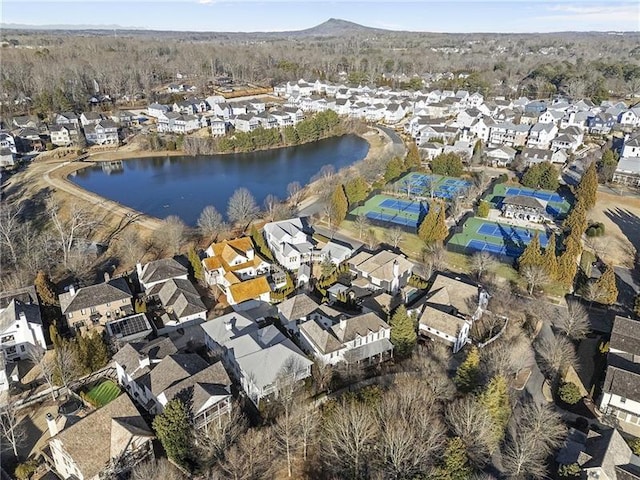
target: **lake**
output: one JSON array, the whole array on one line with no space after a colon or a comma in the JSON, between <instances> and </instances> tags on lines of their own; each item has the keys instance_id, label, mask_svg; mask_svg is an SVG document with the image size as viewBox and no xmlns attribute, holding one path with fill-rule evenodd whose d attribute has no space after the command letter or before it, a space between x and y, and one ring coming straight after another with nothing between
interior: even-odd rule
<instances>
[{"instance_id":1,"label":"lake","mask_svg":"<svg viewBox=\"0 0 640 480\"><path fill-rule=\"evenodd\" d=\"M205 206L212 205L226 217L227 201L236 189L244 186L252 193L260 207L269 193L285 200L289 183L296 181L305 186L326 165L331 165L337 170L350 165L364 158L367 154L369 146L365 140L355 135L346 135L299 146L240 154L201 156L185 156L134 158L123 161L100 164L80 170L74 175L69 176L69 180L85 189L149 215L161 218L176 214L189 225L195 226L198 217Z\"/></svg>"}]
</instances>

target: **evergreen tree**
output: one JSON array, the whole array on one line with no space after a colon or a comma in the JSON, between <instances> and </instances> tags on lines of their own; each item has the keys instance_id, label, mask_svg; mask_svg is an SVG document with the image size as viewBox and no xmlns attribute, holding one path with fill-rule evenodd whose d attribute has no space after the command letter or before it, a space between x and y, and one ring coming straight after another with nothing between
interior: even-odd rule
<instances>
[{"instance_id":1,"label":"evergreen tree","mask_svg":"<svg viewBox=\"0 0 640 480\"><path fill-rule=\"evenodd\" d=\"M597 197L598 183L596 163L592 162L584 173L577 188L576 196L579 202L583 204L586 210L592 209L595 205Z\"/></svg>"},{"instance_id":2,"label":"evergreen tree","mask_svg":"<svg viewBox=\"0 0 640 480\"><path fill-rule=\"evenodd\" d=\"M618 164L618 160L617 156L615 152L609 149L607 149L604 153L598 165L598 169L599 179L602 183L606 183L611 182L612 179Z\"/></svg>"},{"instance_id":3,"label":"evergreen tree","mask_svg":"<svg viewBox=\"0 0 640 480\"><path fill-rule=\"evenodd\" d=\"M434 472L433 477L436 480L466 480L470 479L473 473L473 469L470 464L465 445L463 441L460 437L455 437L448 440L446 448L444 452L441 466L437 467Z\"/></svg>"},{"instance_id":4,"label":"evergreen tree","mask_svg":"<svg viewBox=\"0 0 640 480\"><path fill-rule=\"evenodd\" d=\"M464 172L464 167L460 156L452 152L447 153L442 153L434 158L431 163L431 171L435 174L454 177L460 177Z\"/></svg>"},{"instance_id":5,"label":"evergreen tree","mask_svg":"<svg viewBox=\"0 0 640 480\"><path fill-rule=\"evenodd\" d=\"M494 376L480 396L480 401L487 411L491 418L496 444L502 440L511 414L511 408L507 381L502 375Z\"/></svg>"},{"instance_id":6,"label":"evergreen tree","mask_svg":"<svg viewBox=\"0 0 640 480\"><path fill-rule=\"evenodd\" d=\"M200 282L204 281L204 273L202 264L200 259L193 245L188 252L188 259L191 265L195 279Z\"/></svg>"},{"instance_id":7,"label":"evergreen tree","mask_svg":"<svg viewBox=\"0 0 640 480\"><path fill-rule=\"evenodd\" d=\"M460 365L457 370L454 378L454 382L459 390L463 392L471 392L477 387L479 379L480 369L480 357L477 347L473 346L470 350L465 359Z\"/></svg>"},{"instance_id":8,"label":"evergreen tree","mask_svg":"<svg viewBox=\"0 0 640 480\"><path fill-rule=\"evenodd\" d=\"M335 189L330 200L332 207L332 223L337 226L345 220L348 210L348 201L342 184L338 184Z\"/></svg>"},{"instance_id":9,"label":"evergreen tree","mask_svg":"<svg viewBox=\"0 0 640 480\"><path fill-rule=\"evenodd\" d=\"M549 239L549 241L542 257L542 262L541 264L545 271L549 276L551 278L555 279L558 274L558 260L556 254L556 241L555 234L552 233Z\"/></svg>"},{"instance_id":10,"label":"evergreen tree","mask_svg":"<svg viewBox=\"0 0 640 480\"><path fill-rule=\"evenodd\" d=\"M540 245L539 236L536 231L533 238L518 259L518 267L520 270L525 267L542 266L543 262L543 258Z\"/></svg>"},{"instance_id":11,"label":"evergreen tree","mask_svg":"<svg viewBox=\"0 0 640 480\"><path fill-rule=\"evenodd\" d=\"M188 458L191 447L191 424L187 407L183 401L179 399L174 399L165 404L163 413L155 417L153 421L153 427L169 458L170 458L180 465L184 466Z\"/></svg>"},{"instance_id":12,"label":"evergreen tree","mask_svg":"<svg viewBox=\"0 0 640 480\"><path fill-rule=\"evenodd\" d=\"M578 270L578 266L576 260L576 256L567 250L558 258L557 281L567 288L571 287Z\"/></svg>"},{"instance_id":13,"label":"evergreen tree","mask_svg":"<svg viewBox=\"0 0 640 480\"><path fill-rule=\"evenodd\" d=\"M391 331L390 338L391 342L394 346L394 351L401 356L406 356L410 354L415 346L417 341L417 335L412 318L408 314L405 305L400 305L395 311L390 320Z\"/></svg>"},{"instance_id":14,"label":"evergreen tree","mask_svg":"<svg viewBox=\"0 0 640 480\"><path fill-rule=\"evenodd\" d=\"M637 294L634 301L634 312L636 316L640 317L640 294Z\"/></svg>"},{"instance_id":15,"label":"evergreen tree","mask_svg":"<svg viewBox=\"0 0 640 480\"><path fill-rule=\"evenodd\" d=\"M384 175L384 179L387 183L399 177L405 171L404 164L400 158L394 156L388 163Z\"/></svg>"},{"instance_id":16,"label":"evergreen tree","mask_svg":"<svg viewBox=\"0 0 640 480\"><path fill-rule=\"evenodd\" d=\"M418 235L425 243L429 244L440 243L446 239L448 233L448 229L446 225L446 214L444 206L442 203L434 201L430 205L429 210L422 222L418 230Z\"/></svg>"},{"instance_id":17,"label":"evergreen tree","mask_svg":"<svg viewBox=\"0 0 640 480\"><path fill-rule=\"evenodd\" d=\"M367 196L369 187L368 184L364 178L360 176L357 176L348 181L345 185L345 192L349 205L353 205L364 200Z\"/></svg>"},{"instance_id":18,"label":"evergreen tree","mask_svg":"<svg viewBox=\"0 0 640 480\"><path fill-rule=\"evenodd\" d=\"M57 297L55 293L55 289L47 274L41 270L39 270L36 275L34 283L35 289L40 301L43 306L53 306L58 305L58 301Z\"/></svg>"},{"instance_id":19,"label":"evergreen tree","mask_svg":"<svg viewBox=\"0 0 640 480\"><path fill-rule=\"evenodd\" d=\"M421 160L419 152L417 147L415 143L411 142L408 149L404 164L406 170L413 168L419 168L421 165Z\"/></svg>"},{"instance_id":20,"label":"evergreen tree","mask_svg":"<svg viewBox=\"0 0 640 480\"><path fill-rule=\"evenodd\" d=\"M259 254L266 258L270 260L274 260L273 255L271 251L268 246L264 237L256 227L255 225L251 225L250 234L251 239Z\"/></svg>"},{"instance_id":21,"label":"evergreen tree","mask_svg":"<svg viewBox=\"0 0 640 480\"><path fill-rule=\"evenodd\" d=\"M577 202L563 223L563 228L573 233L576 233L581 236L587 228L587 213L585 205L579 198Z\"/></svg>"},{"instance_id":22,"label":"evergreen tree","mask_svg":"<svg viewBox=\"0 0 640 480\"><path fill-rule=\"evenodd\" d=\"M598 302L606 305L612 305L617 301L618 293L616 282L615 271L611 265L607 265L603 274L595 281L595 288L598 293Z\"/></svg>"},{"instance_id":23,"label":"evergreen tree","mask_svg":"<svg viewBox=\"0 0 640 480\"><path fill-rule=\"evenodd\" d=\"M49 327L49 333L51 341L54 347L54 349L59 347L62 343L63 341L59 333L55 323L52 323Z\"/></svg>"},{"instance_id":24,"label":"evergreen tree","mask_svg":"<svg viewBox=\"0 0 640 480\"><path fill-rule=\"evenodd\" d=\"M481 218L487 218L489 214L490 210L490 203L485 200L481 200L478 206L477 212L477 216Z\"/></svg>"},{"instance_id":25,"label":"evergreen tree","mask_svg":"<svg viewBox=\"0 0 640 480\"><path fill-rule=\"evenodd\" d=\"M102 334L98 332L93 332L89 337L89 341L88 343L90 348L89 363L89 367L92 372L96 371L104 367L108 364L110 357L108 347Z\"/></svg>"}]
</instances>

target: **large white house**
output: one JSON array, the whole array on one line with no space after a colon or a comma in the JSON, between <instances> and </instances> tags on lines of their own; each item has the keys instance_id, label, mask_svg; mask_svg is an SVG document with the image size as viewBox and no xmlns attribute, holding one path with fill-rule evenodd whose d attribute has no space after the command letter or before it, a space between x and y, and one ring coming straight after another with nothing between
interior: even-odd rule
<instances>
[{"instance_id":1,"label":"large white house","mask_svg":"<svg viewBox=\"0 0 640 480\"><path fill-rule=\"evenodd\" d=\"M33 349L46 350L46 343L43 332L40 310L38 303L25 303L22 301L14 298L5 306L0 308L0 346L3 356L9 360L15 360L28 358Z\"/></svg>"},{"instance_id":2,"label":"large white house","mask_svg":"<svg viewBox=\"0 0 640 480\"><path fill-rule=\"evenodd\" d=\"M624 431L626 427L635 428L635 432L640 424L640 392L637 388L640 382L640 322L618 316L614 320L609 347L609 352L607 356L607 369L600 402L600 410L604 413L612 415L617 418L619 424Z\"/></svg>"},{"instance_id":3,"label":"large white house","mask_svg":"<svg viewBox=\"0 0 640 480\"><path fill-rule=\"evenodd\" d=\"M442 341L451 345L454 353L458 352L468 341L469 332L473 322L480 318L486 305L487 299L486 293L477 286L462 281L438 273L427 295L417 308L412 309L412 313L419 313L419 332L422 336Z\"/></svg>"},{"instance_id":4,"label":"large white house","mask_svg":"<svg viewBox=\"0 0 640 480\"><path fill-rule=\"evenodd\" d=\"M382 250L374 254L362 251L347 261L351 273L363 279L367 282L367 288L374 290L382 290L391 294L395 294L406 285L412 273L414 264L401 255L386 250Z\"/></svg>"},{"instance_id":5,"label":"large white house","mask_svg":"<svg viewBox=\"0 0 640 480\"><path fill-rule=\"evenodd\" d=\"M341 362L353 363L381 361L392 354L393 346L390 341L391 327L374 312L370 312L355 317L349 318L342 317L337 321L321 316L317 316L299 325L300 338L305 348L324 364L330 364L334 365Z\"/></svg>"},{"instance_id":6,"label":"large white house","mask_svg":"<svg viewBox=\"0 0 640 480\"><path fill-rule=\"evenodd\" d=\"M268 223L264 227L264 235L270 249L279 263L289 270L297 270L301 264L314 260L313 255L315 247L312 241L309 228L304 219L298 218Z\"/></svg>"},{"instance_id":7,"label":"large white house","mask_svg":"<svg viewBox=\"0 0 640 480\"><path fill-rule=\"evenodd\" d=\"M239 312L235 312L208 321L201 326L205 334L205 343L209 350L215 354L221 355L222 361L227 369L238 381L251 400L257 405L262 398L272 395L277 395L282 383L292 381L299 382L310 376L312 363L298 348L295 344L272 325L262 328L253 320Z\"/></svg>"},{"instance_id":8,"label":"large white house","mask_svg":"<svg viewBox=\"0 0 640 480\"><path fill-rule=\"evenodd\" d=\"M118 382L145 410L152 414L159 414L170 400L186 392L190 395L192 412L196 428L205 427L213 421L231 411L231 380L220 362L210 365L196 353L179 354L169 338L163 338L145 345L135 344L126 344L112 357L115 363Z\"/></svg>"}]
</instances>

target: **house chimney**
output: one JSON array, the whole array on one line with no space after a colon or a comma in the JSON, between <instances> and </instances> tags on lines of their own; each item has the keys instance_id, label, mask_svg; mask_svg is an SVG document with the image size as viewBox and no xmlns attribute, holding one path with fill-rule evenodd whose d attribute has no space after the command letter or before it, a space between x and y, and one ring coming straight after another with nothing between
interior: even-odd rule
<instances>
[{"instance_id":1,"label":"house chimney","mask_svg":"<svg viewBox=\"0 0 640 480\"><path fill-rule=\"evenodd\" d=\"M22 321L26 321L26 315L24 311L20 311L19 314L19 319Z\"/></svg>"},{"instance_id":2,"label":"house chimney","mask_svg":"<svg viewBox=\"0 0 640 480\"><path fill-rule=\"evenodd\" d=\"M110 281L110 275L109 273L105 271L104 274L104 282L107 283Z\"/></svg>"},{"instance_id":3,"label":"house chimney","mask_svg":"<svg viewBox=\"0 0 640 480\"><path fill-rule=\"evenodd\" d=\"M55 436L58 432L58 429L57 424L55 419L51 413L47 413L46 415L46 419L49 432L51 437Z\"/></svg>"},{"instance_id":4,"label":"house chimney","mask_svg":"<svg viewBox=\"0 0 640 480\"><path fill-rule=\"evenodd\" d=\"M232 326L231 319L225 319L224 323L225 329L225 330L230 331L232 330Z\"/></svg>"},{"instance_id":5,"label":"house chimney","mask_svg":"<svg viewBox=\"0 0 640 480\"><path fill-rule=\"evenodd\" d=\"M399 263L397 259L395 259L393 265L393 274L394 278L398 278L400 276L399 273Z\"/></svg>"},{"instance_id":6,"label":"house chimney","mask_svg":"<svg viewBox=\"0 0 640 480\"><path fill-rule=\"evenodd\" d=\"M76 292L75 287L72 283L69 287L69 292L72 297L76 295Z\"/></svg>"},{"instance_id":7,"label":"house chimney","mask_svg":"<svg viewBox=\"0 0 640 480\"><path fill-rule=\"evenodd\" d=\"M343 330L343 332L346 328L346 317L345 315L341 315L340 317L339 326L340 330Z\"/></svg>"}]
</instances>

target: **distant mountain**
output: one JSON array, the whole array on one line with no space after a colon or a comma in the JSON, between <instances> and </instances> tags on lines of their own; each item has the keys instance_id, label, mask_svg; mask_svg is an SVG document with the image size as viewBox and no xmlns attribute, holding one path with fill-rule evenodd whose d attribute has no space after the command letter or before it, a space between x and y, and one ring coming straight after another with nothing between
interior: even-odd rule
<instances>
[{"instance_id":1,"label":"distant mountain","mask_svg":"<svg viewBox=\"0 0 640 480\"><path fill-rule=\"evenodd\" d=\"M296 36L323 36L327 37L334 36L341 36L357 34L376 34L389 33L389 30L374 28L365 26L352 22L340 19L330 18L330 19L316 26L302 30L290 32L281 32Z\"/></svg>"},{"instance_id":2,"label":"distant mountain","mask_svg":"<svg viewBox=\"0 0 640 480\"><path fill-rule=\"evenodd\" d=\"M207 36L233 38L244 37L256 38L261 37L330 37L369 34L384 34L392 31L363 26L356 23L339 19L332 18L316 26L307 29L292 31L260 32L200 32L156 31L141 27L128 27L117 25L33 25L8 23L10 24L0 24L0 28L18 30L41 30L80 31L111 31L115 30L130 34L134 34L139 31L144 34L153 33L163 34L174 33L181 33L191 36Z\"/></svg>"}]
</instances>

